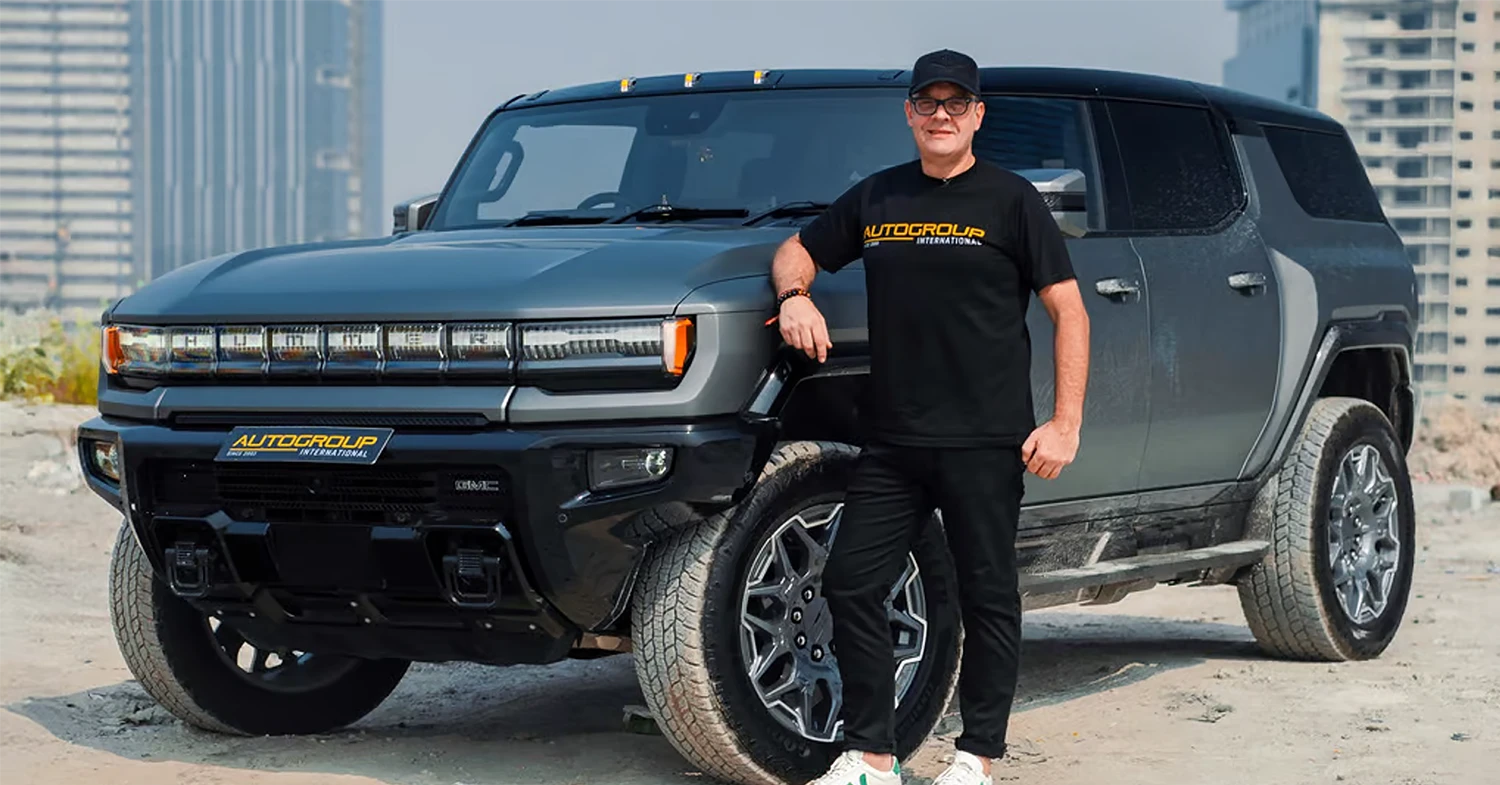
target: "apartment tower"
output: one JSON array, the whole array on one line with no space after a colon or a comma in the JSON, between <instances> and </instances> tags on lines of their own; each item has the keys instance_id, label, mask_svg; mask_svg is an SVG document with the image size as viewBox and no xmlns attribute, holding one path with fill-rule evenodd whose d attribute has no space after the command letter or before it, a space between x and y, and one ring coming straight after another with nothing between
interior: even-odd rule
<instances>
[{"instance_id":1,"label":"apartment tower","mask_svg":"<svg viewBox=\"0 0 1500 785\"><path fill-rule=\"evenodd\" d=\"M124 0L86 0L31 2L0 0L0 307L95 308L128 291L140 273L133 262L132 132L129 114L128 3Z\"/></svg>"},{"instance_id":2,"label":"apartment tower","mask_svg":"<svg viewBox=\"0 0 1500 785\"><path fill-rule=\"evenodd\" d=\"M1227 7L1239 14L1238 51L1225 65L1225 86L1321 110L1347 126L1393 227L1400 233L1416 271L1421 308L1415 371L1421 392L1500 403L1500 3L1471 0L1416 2L1397 0L1229 0Z\"/></svg>"},{"instance_id":3,"label":"apartment tower","mask_svg":"<svg viewBox=\"0 0 1500 785\"><path fill-rule=\"evenodd\" d=\"M156 276L199 259L250 248L381 234L388 227L388 210L382 203L382 7L372 0L0 0L0 307L100 307Z\"/></svg>"},{"instance_id":4,"label":"apartment tower","mask_svg":"<svg viewBox=\"0 0 1500 785\"><path fill-rule=\"evenodd\" d=\"M153 277L208 256L250 248L379 234L386 226L381 169L382 12L379 3L350 0L214 0L151 0L132 6L132 121L138 132L136 194L139 205L135 249Z\"/></svg>"}]
</instances>

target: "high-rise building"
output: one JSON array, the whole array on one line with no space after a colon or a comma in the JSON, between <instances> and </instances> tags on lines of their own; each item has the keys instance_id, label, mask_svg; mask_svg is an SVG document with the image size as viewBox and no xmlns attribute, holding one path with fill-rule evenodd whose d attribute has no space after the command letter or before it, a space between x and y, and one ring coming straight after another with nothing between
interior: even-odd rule
<instances>
[{"instance_id":1,"label":"high-rise building","mask_svg":"<svg viewBox=\"0 0 1500 785\"><path fill-rule=\"evenodd\" d=\"M133 142L128 100L128 5L126 0L0 0L0 307L95 308L128 291L139 274L132 262L133 206L131 188Z\"/></svg>"},{"instance_id":2,"label":"high-rise building","mask_svg":"<svg viewBox=\"0 0 1500 785\"><path fill-rule=\"evenodd\" d=\"M377 234L383 230L381 107L381 9L377 3L354 0L215 1L152 0L135 6L131 20L132 120L138 130L136 195L138 228L135 237L137 257L146 260L152 277L212 255L249 248Z\"/></svg>"},{"instance_id":3,"label":"high-rise building","mask_svg":"<svg viewBox=\"0 0 1500 785\"><path fill-rule=\"evenodd\" d=\"M1228 0L1227 7L1239 14L1238 51L1223 69L1225 86L1317 109L1346 124L1391 222L1405 242L1416 273L1422 307L1416 358L1416 378L1423 393L1500 402L1500 3L1477 0Z\"/></svg>"},{"instance_id":4,"label":"high-rise building","mask_svg":"<svg viewBox=\"0 0 1500 785\"><path fill-rule=\"evenodd\" d=\"M382 203L382 13L379 0L0 0L0 307L98 307L158 275L198 259L249 248L380 234L386 229L388 210Z\"/></svg>"},{"instance_id":5,"label":"high-rise building","mask_svg":"<svg viewBox=\"0 0 1500 785\"><path fill-rule=\"evenodd\" d=\"M1302 106L1315 106L1318 29L1316 0L1227 0L1227 7L1238 14L1236 55L1225 62L1222 82L1228 87Z\"/></svg>"}]
</instances>

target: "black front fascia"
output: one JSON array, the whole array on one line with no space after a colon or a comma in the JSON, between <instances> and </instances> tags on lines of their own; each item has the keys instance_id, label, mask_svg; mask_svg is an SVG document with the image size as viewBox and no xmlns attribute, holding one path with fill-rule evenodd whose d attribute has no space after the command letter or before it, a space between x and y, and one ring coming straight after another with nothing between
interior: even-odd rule
<instances>
[{"instance_id":1,"label":"black front fascia","mask_svg":"<svg viewBox=\"0 0 1500 785\"><path fill-rule=\"evenodd\" d=\"M247 628L284 637L292 629L306 648L335 646L416 659L536 662L562 657L581 632L614 629L645 545L673 521L684 523L733 503L752 480L757 432L734 418L684 423L554 428L397 428L375 466L294 463L214 464L228 427L174 428L99 416L80 428L80 455L90 487L123 512L157 573L166 577L174 542L204 541L223 554L221 572L190 600L208 612L227 609L243 613ZM602 492L589 491L589 449L669 445L675 450L670 474L652 485ZM498 601L463 606L442 593L443 550L460 547L489 548L501 575ZM83 446L93 439L116 440L125 480L123 490L91 471ZM480 630L539 638L532 650L509 652L484 647ZM306 502L306 492L332 501Z\"/></svg>"}]
</instances>

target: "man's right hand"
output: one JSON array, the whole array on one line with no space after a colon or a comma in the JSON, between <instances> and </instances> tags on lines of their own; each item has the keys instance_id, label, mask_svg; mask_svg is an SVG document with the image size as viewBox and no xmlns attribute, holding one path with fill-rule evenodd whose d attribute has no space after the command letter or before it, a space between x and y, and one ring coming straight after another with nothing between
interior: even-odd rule
<instances>
[{"instance_id":1,"label":"man's right hand","mask_svg":"<svg viewBox=\"0 0 1500 785\"><path fill-rule=\"evenodd\" d=\"M827 352L831 345L824 317L809 298L800 295L789 298L782 304L778 320L781 334L787 344L806 353L810 357L822 362L827 359Z\"/></svg>"}]
</instances>

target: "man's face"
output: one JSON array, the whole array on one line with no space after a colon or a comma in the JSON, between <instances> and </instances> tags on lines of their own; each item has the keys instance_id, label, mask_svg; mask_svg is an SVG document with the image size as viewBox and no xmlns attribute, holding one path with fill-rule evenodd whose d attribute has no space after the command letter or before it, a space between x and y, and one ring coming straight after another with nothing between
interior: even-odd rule
<instances>
[{"instance_id":1,"label":"man's face","mask_svg":"<svg viewBox=\"0 0 1500 785\"><path fill-rule=\"evenodd\" d=\"M926 88L906 101L905 108L908 124L912 128L916 144L923 153L939 156L949 156L961 153L971 146L974 135L981 125L984 111L983 103L955 86L947 83L940 83ZM974 98L957 116L949 113L948 100ZM933 109L931 100L936 100L936 110L926 116L920 112Z\"/></svg>"}]
</instances>

